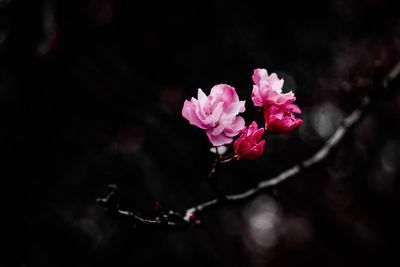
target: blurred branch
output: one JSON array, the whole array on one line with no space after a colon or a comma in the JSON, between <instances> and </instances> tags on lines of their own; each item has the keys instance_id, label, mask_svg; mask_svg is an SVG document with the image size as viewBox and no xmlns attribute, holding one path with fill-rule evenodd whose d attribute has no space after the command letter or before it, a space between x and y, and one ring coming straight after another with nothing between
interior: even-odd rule
<instances>
[{"instance_id":1,"label":"blurred branch","mask_svg":"<svg viewBox=\"0 0 400 267\"><path fill-rule=\"evenodd\" d=\"M146 219L130 211L121 210L118 205L117 200L117 188L114 184L109 186L109 192L106 197L97 199L97 202L105 208L107 213L114 217L124 219L130 221L136 226L146 226L163 228L180 230L185 229L194 224L199 224L201 217L210 211L223 206L240 202L244 202L263 192L271 190L277 185L296 175L302 171L315 165L325 160L332 150L340 144L344 137L368 112L373 105L380 100L380 96L386 95L390 90L394 89L394 82L399 78L400 72L400 61L384 76L376 76L374 85L377 90L377 94L373 96L366 96L362 98L360 105L341 122L339 126L332 135L325 143L314 155L298 164L284 171L277 176L260 182L253 188L238 194L227 195L222 198L218 193L217 198L187 209L182 213L170 210L166 213L162 212L153 219ZM209 176L210 181L216 172L217 163L216 159ZM216 192L220 193L217 189Z\"/></svg>"}]
</instances>

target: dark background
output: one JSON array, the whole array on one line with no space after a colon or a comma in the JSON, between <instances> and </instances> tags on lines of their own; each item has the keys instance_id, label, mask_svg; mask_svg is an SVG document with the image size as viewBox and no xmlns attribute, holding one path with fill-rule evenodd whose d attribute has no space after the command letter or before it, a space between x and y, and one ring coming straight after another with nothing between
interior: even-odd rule
<instances>
[{"instance_id":1,"label":"dark background","mask_svg":"<svg viewBox=\"0 0 400 267\"><path fill-rule=\"evenodd\" d=\"M400 91L396 90L383 99L375 108L348 136L328 161L278 186L272 195L260 196L245 204L222 209L208 214L200 227L180 232L134 228L127 222L112 220L95 201L96 197L104 195L108 184L117 183L121 189L121 205L147 216L155 216L154 204L158 199L165 208L181 210L214 197L205 179L211 166L210 145L203 131L190 125L180 114L183 101L195 95L199 87L207 93L214 84L227 83L235 87L241 99L247 100L246 122L254 113L250 97L252 87L251 74L257 66L277 73L285 79L285 90L295 90L305 124L289 134L268 136L265 155L259 160L230 163L220 170L222 188L229 193L240 192L310 156L321 147L343 117L356 107L361 97L374 89L369 85L377 65L387 71L400 57L400 15L394 1L377 0L279 1L190 1L185 3L111 0L50 0L44 1L0 0L0 173L1 185L0 266L271 266L368 266L399 265L398 248L399 232L399 158Z\"/></svg>"}]
</instances>

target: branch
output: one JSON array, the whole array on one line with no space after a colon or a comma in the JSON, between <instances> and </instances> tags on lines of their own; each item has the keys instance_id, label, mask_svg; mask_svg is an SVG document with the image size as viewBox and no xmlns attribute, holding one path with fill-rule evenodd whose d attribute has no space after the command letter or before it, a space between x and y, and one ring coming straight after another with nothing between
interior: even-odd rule
<instances>
[{"instance_id":1,"label":"branch","mask_svg":"<svg viewBox=\"0 0 400 267\"><path fill-rule=\"evenodd\" d=\"M221 189L219 185L219 183L217 175L217 170L220 163L221 162L219 152L218 154L218 150L216 147L216 157L214 161L211 169L208 175L208 182L212 190L216 196L220 201L224 201L225 199L225 195L223 191Z\"/></svg>"},{"instance_id":2,"label":"branch","mask_svg":"<svg viewBox=\"0 0 400 267\"><path fill-rule=\"evenodd\" d=\"M105 197L96 199L97 203L105 208L106 213L111 217L130 221L134 226L144 226L153 227L174 229L178 229L182 230L190 226L192 222L190 217L187 221L178 213L173 211L170 211L167 213L160 211L158 216L153 219L148 219L141 217L133 212L120 209L118 203L118 187L112 184L108 186L108 193ZM195 223L195 220L192 221Z\"/></svg>"},{"instance_id":3,"label":"branch","mask_svg":"<svg viewBox=\"0 0 400 267\"><path fill-rule=\"evenodd\" d=\"M224 196L222 200L220 196L216 198L193 207L187 209L182 213L171 210L166 213L162 212L153 219L146 219L130 211L121 210L116 202L118 188L114 185L109 185L109 192L106 197L97 199L97 202L104 207L107 213L111 216L127 220L133 223L134 226L142 226L181 230L186 229L192 225L200 224L200 218L210 211L224 206L249 200L262 192L273 189L277 185L300 173L301 171L309 168L325 160L334 148L340 144L346 134L367 114L370 109L379 99L379 97L374 97L366 96L362 98L360 105L341 122L339 126L332 135L318 151L314 155L298 164L284 171L275 177L260 182L253 188L238 194L228 195ZM381 90L379 95L383 95L393 89L393 85L400 75L400 63L399 61L383 79L377 78L374 86ZM210 178L213 176L217 163L215 162L210 173Z\"/></svg>"}]
</instances>

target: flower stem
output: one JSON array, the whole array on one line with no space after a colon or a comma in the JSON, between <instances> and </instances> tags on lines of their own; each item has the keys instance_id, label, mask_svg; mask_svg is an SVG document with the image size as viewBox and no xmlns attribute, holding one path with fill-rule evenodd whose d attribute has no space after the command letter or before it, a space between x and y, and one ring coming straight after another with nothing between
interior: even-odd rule
<instances>
[{"instance_id":1,"label":"flower stem","mask_svg":"<svg viewBox=\"0 0 400 267\"><path fill-rule=\"evenodd\" d=\"M218 167L220 164L221 163L219 154L217 152L215 160L214 159L212 167L208 175L208 182L212 190L215 194L216 195L218 200L221 201L225 200L225 194L221 189L219 185L218 178Z\"/></svg>"}]
</instances>

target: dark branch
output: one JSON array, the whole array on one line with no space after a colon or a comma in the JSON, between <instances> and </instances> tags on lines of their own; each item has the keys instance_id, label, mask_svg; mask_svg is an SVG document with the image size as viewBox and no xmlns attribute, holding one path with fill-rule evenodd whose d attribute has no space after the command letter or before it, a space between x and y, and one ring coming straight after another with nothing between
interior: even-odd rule
<instances>
[{"instance_id":1,"label":"dark branch","mask_svg":"<svg viewBox=\"0 0 400 267\"><path fill-rule=\"evenodd\" d=\"M212 190L215 194L218 200L220 201L224 201L225 199L225 195L221 188L220 189L218 178L218 168L221 163L220 154L219 156L218 150L216 147L216 157L214 161L211 169L208 175L208 182Z\"/></svg>"},{"instance_id":2,"label":"dark branch","mask_svg":"<svg viewBox=\"0 0 400 267\"><path fill-rule=\"evenodd\" d=\"M178 229L184 229L190 226L190 224L195 222L193 217L186 220L178 213L173 211L169 211L168 213L159 212L161 213L153 219L147 219L140 216L130 211L123 210L119 208L117 201L118 194L118 189L116 185L108 185L108 193L105 197L96 199L97 203L105 208L107 214L114 218L127 220L131 222L134 226L146 226L163 228Z\"/></svg>"},{"instance_id":3,"label":"dark branch","mask_svg":"<svg viewBox=\"0 0 400 267\"><path fill-rule=\"evenodd\" d=\"M375 97L365 96L361 101L360 105L341 122L339 126L332 135L325 143L322 148L309 158L284 171L275 177L259 182L256 187L247 190L239 194L227 195L221 199L219 188L212 184L218 163L218 156L211 170L209 177L210 183L213 189L217 194L217 198L187 209L182 214L172 210L167 213L162 213L153 219L146 219L130 211L120 210L116 200L117 194L117 189L115 185L109 185L109 192L106 197L97 199L97 202L105 208L106 212L112 216L130 221L136 226L146 226L163 228L180 230L185 229L192 225L200 223L200 218L208 212L223 206L246 201L261 193L272 189L277 185L296 175L301 171L309 168L325 160L332 150L334 148L338 146L350 129L356 125L379 99L379 97ZM387 92L395 87L393 85L400 75L400 62L398 62L386 76L382 78L377 78L375 85L379 90L380 95L384 95L381 90Z\"/></svg>"}]
</instances>

